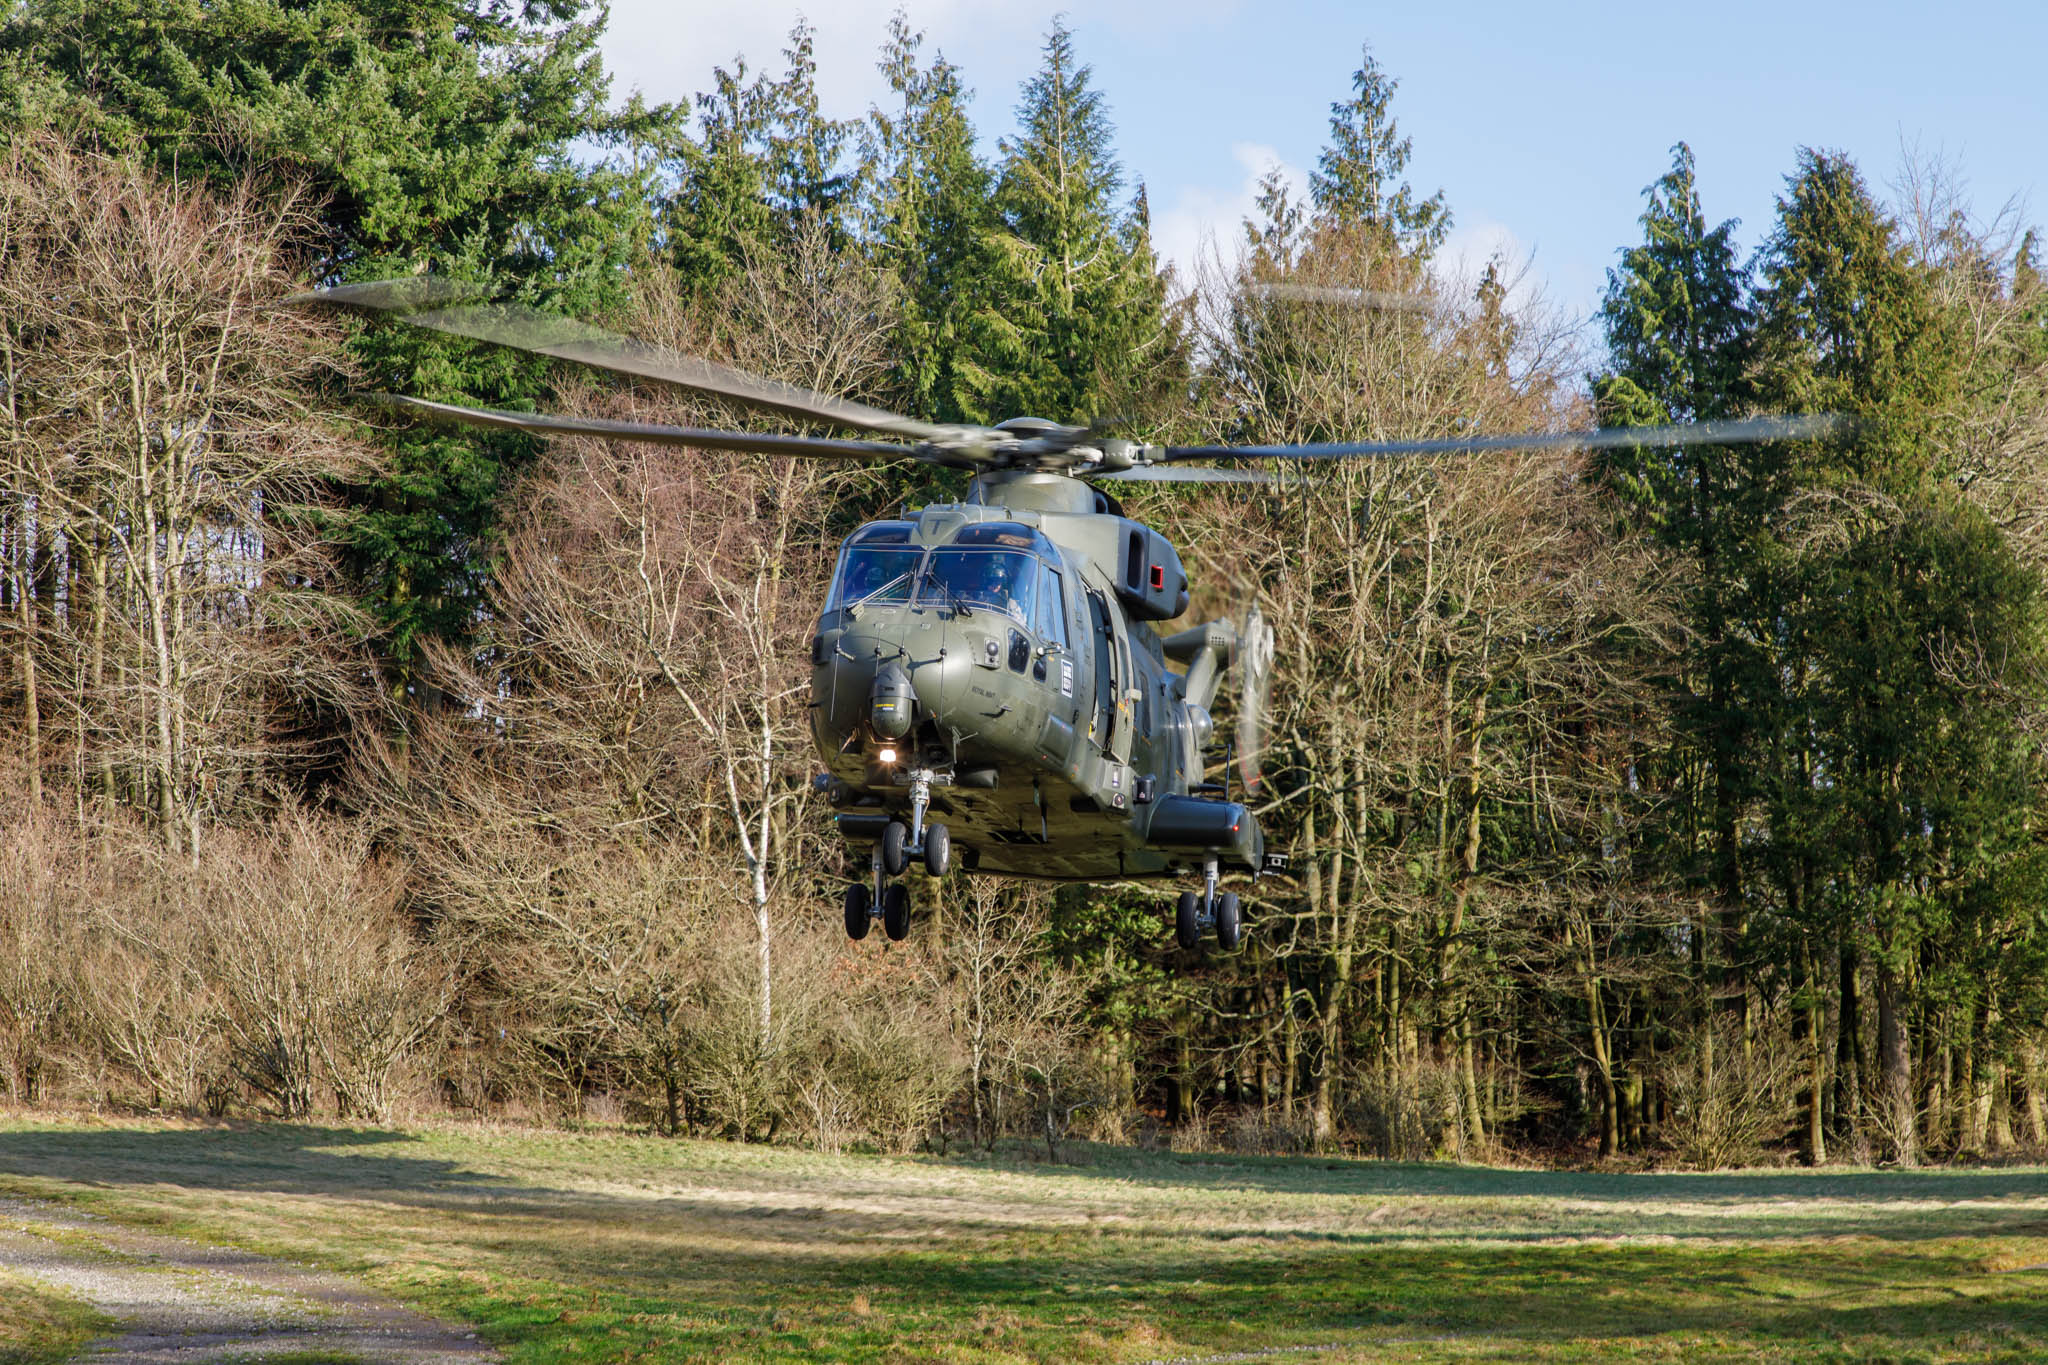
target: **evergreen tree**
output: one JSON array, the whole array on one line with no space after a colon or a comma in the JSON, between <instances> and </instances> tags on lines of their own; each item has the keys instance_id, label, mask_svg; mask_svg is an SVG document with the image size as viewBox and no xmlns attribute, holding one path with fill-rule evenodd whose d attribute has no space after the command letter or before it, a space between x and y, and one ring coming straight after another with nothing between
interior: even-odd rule
<instances>
[{"instance_id":1,"label":"evergreen tree","mask_svg":"<svg viewBox=\"0 0 2048 1365\"><path fill-rule=\"evenodd\" d=\"M1311 180L1311 198L1320 224L1341 229L1368 228L1384 234L1407 252L1426 260L1441 246L1453 222L1441 190L1420 202L1403 176L1411 156L1411 139L1401 136L1389 108L1399 83L1382 72L1368 45L1362 48L1361 65L1352 76L1353 97L1331 105L1330 135Z\"/></svg>"},{"instance_id":2,"label":"evergreen tree","mask_svg":"<svg viewBox=\"0 0 2048 1365\"><path fill-rule=\"evenodd\" d=\"M1747 275L1736 262L1732 237L1735 219L1708 230L1700 205L1692 150L1682 142L1674 146L1671 171L1644 192L1649 204L1641 217L1645 241L1623 251L1621 267L1609 271L1601 312L1614 367L1608 381L1630 385L1649 402L1640 411L1658 421L1710 420L1730 414L1736 407L1748 340Z\"/></svg>"},{"instance_id":3,"label":"evergreen tree","mask_svg":"<svg viewBox=\"0 0 2048 1365\"><path fill-rule=\"evenodd\" d=\"M836 246L850 244L857 233L853 215L860 196L863 166L846 164L856 125L823 117L817 93L813 29L800 19L789 34L784 73L778 80L757 72L750 81L744 57L714 71L713 90L697 94L699 136L681 139L673 152L677 187L662 209L671 257L683 278L699 290L709 290L765 253L784 250L807 224L822 224Z\"/></svg>"},{"instance_id":4,"label":"evergreen tree","mask_svg":"<svg viewBox=\"0 0 2048 1365\"><path fill-rule=\"evenodd\" d=\"M1692 447L1681 451L1615 451L1600 464L1601 475L1647 518L1682 565L1689 645L1674 679L1674 744L1668 762L1678 789L1668 841L1685 879L1716 893L1722 917L1721 941L1729 960L1723 993L1739 1001L1743 986L1745 872L1737 839L1742 813L1753 794L1749 768L1758 744L1754 728L1776 685L1767 645L1774 633L1750 625L1772 612L1756 595L1755 556L1783 491L1774 455L1761 449ZM1752 319L1745 301L1749 276L1735 261L1732 219L1709 230L1700 204L1692 151L1683 142L1674 147L1671 170L1645 190L1644 241L1623 251L1620 267L1610 271L1601 313L1613 368L1592 383L1604 424L1642 424L1727 417L1740 409ZM1694 950L1703 960L1707 934L1695 935Z\"/></svg>"},{"instance_id":5,"label":"evergreen tree","mask_svg":"<svg viewBox=\"0 0 2048 1365\"><path fill-rule=\"evenodd\" d=\"M973 130L964 112L968 95L955 68L940 55L921 69L916 58L922 41L900 13L894 17L880 67L899 103L894 113L872 112L869 125L870 159L877 164L879 180L874 211L881 255L903 286L896 335L905 408L914 415L941 421L964 421L960 355L976 278L987 261L992 173L976 153Z\"/></svg>"},{"instance_id":6,"label":"evergreen tree","mask_svg":"<svg viewBox=\"0 0 2048 1365\"><path fill-rule=\"evenodd\" d=\"M1956 326L1933 292L1931 276L1844 156L1803 150L1762 256L1759 383L1766 394L1789 406L1852 413L1859 421L1851 435L1801 452L1808 514L1784 528L1777 628L1786 642L1788 693L1779 731L1809 755L1777 774L1771 821L1799 846L1801 881L1817 890L1798 911L1810 933L1835 932L1841 942L1843 1043L1853 1041L1857 963L1868 960L1875 978L1880 1082L1874 1116L1880 1136L1897 1160L1913 1162L1918 1146L1912 1037L1923 956L1955 930L1960 916L2020 853L2038 796L2036 760L2012 710L2010 681L2039 657L2039 590L1994 525L1961 497L1947 469L1942 433L1956 412L1962 379ZM1997 642L1965 662L1944 641ZM1853 1088L1841 1101L1847 1119L1859 1108ZM1837 1070L1854 1076L1853 1057L1841 1056Z\"/></svg>"},{"instance_id":7,"label":"evergreen tree","mask_svg":"<svg viewBox=\"0 0 2048 1365\"><path fill-rule=\"evenodd\" d=\"M747 80L748 69L742 57L730 68L714 67L713 90L696 95L700 135L681 139L676 150L678 186L661 210L673 265L684 281L701 290L716 286L753 254L769 249L776 234L764 148L772 119L771 95L763 77Z\"/></svg>"},{"instance_id":8,"label":"evergreen tree","mask_svg":"<svg viewBox=\"0 0 2048 1365\"><path fill-rule=\"evenodd\" d=\"M986 237L990 258L974 312L971 347L961 366L963 410L977 421L1028 413L1062 419L1133 415L1174 383L1182 364L1179 329L1166 311L1165 282L1157 266L1141 201L1119 213L1115 200L1122 176L1111 145L1112 131L1102 94L1093 88L1091 68L1077 64L1070 30L1057 21L1044 44L1044 66L1024 86L1017 139L1001 143L1003 158L994 203L999 225Z\"/></svg>"},{"instance_id":9,"label":"evergreen tree","mask_svg":"<svg viewBox=\"0 0 2048 1365\"><path fill-rule=\"evenodd\" d=\"M817 96L813 30L806 20L798 19L784 51L786 74L767 91L770 117L765 149L772 191L771 203L787 224L809 217L827 222L839 241L849 237L847 217L861 190L862 168L845 165L846 153L858 126L850 121L824 119Z\"/></svg>"}]
</instances>

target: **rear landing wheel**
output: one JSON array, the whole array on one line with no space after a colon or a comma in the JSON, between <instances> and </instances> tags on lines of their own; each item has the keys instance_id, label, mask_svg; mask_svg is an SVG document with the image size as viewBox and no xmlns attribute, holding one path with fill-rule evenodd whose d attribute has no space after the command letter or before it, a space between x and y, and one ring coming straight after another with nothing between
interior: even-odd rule
<instances>
[{"instance_id":1,"label":"rear landing wheel","mask_svg":"<svg viewBox=\"0 0 2048 1365\"><path fill-rule=\"evenodd\" d=\"M907 937L909 926L909 896L907 888L900 884L892 884L884 889L882 898L883 922L886 935L891 941L901 941Z\"/></svg>"},{"instance_id":2,"label":"rear landing wheel","mask_svg":"<svg viewBox=\"0 0 2048 1365\"><path fill-rule=\"evenodd\" d=\"M861 940L868 933L871 921L871 893L864 883L853 883L848 885L844 898L845 927L850 939Z\"/></svg>"},{"instance_id":3,"label":"rear landing wheel","mask_svg":"<svg viewBox=\"0 0 2048 1365\"><path fill-rule=\"evenodd\" d=\"M1226 951L1235 950L1241 939L1240 899L1236 894L1226 892L1217 897L1214 909L1215 928L1219 945Z\"/></svg>"},{"instance_id":4,"label":"rear landing wheel","mask_svg":"<svg viewBox=\"0 0 2048 1365\"><path fill-rule=\"evenodd\" d=\"M1200 917L1200 900L1194 892L1185 891L1179 894L1176 906L1175 929L1177 942L1183 949L1194 950L1199 944L1201 932Z\"/></svg>"}]
</instances>

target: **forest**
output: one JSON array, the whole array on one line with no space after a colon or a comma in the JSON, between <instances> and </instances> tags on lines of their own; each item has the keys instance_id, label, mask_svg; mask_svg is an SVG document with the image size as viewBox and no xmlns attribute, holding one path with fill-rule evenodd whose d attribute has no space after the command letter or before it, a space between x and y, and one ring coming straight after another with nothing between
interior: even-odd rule
<instances>
[{"instance_id":1,"label":"forest","mask_svg":"<svg viewBox=\"0 0 2048 1365\"><path fill-rule=\"evenodd\" d=\"M1252 221L1186 273L1155 254L1143 181L1117 158L1111 107L1072 31L1056 22L1000 140L976 130L1002 116L899 15L877 44L890 101L850 120L821 111L811 31L799 24L774 70L716 67L690 108L614 99L597 50L604 10L583 0L13 1L0 7L0 1090L10 1105L379 1123L449 1113L884 1151L1097 1142L1478 1161L1916 1163L2048 1149L2048 316L2036 234L2010 210L1981 217L1938 163L1869 170L1826 148L1791 149L1773 220L1748 260L1702 202L1692 151L1609 174L1650 180L1589 324L1527 297L1512 259L1464 278L1441 258L1456 206L1413 186L1393 75L1363 46L1305 195L1269 178ZM936 421L1107 420L1138 439L1238 443L1423 438L1816 412L1854 419L1822 442L1352 462L1282 488L1142 485L1128 505L1182 548L1202 620L1256 596L1279 639L1260 818L1293 875L1244 883L1248 940L1235 954L1173 946L1170 884L1046 888L956 874L925 890L909 941L847 943L837 903L845 852L810 781L806 647L837 543L862 520L963 492L959 475L421 427L357 402L363 392L718 427L759 417L481 345L283 306L309 286L430 273L725 363Z\"/></svg>"}]
</instances>

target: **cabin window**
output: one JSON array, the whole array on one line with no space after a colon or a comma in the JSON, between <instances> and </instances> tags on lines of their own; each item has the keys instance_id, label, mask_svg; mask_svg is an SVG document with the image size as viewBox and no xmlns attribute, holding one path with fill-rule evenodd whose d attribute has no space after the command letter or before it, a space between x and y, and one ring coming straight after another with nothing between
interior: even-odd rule
<instances>
[{"instance_id":1,"label":"cabin window","mask_svg":"<svg viewBox=\"0 0 2048 1365\"><path fill-rule=\"evenodd\" d=\"M933 551L919 585L918 599L921 604L942 607L995 610L1006 614L1019 624L1031 622L1036 606L1039 562L1035 555L1017 550L946 548Z\"/></svg>"},{"instance_id":2,"label":"cabin window","mask_svg":"<svg viewBox=\"0 0 2048 1365\"><path fill-rule=\"evenodd\" d=\"M913 580L924 551L915 545L850 545L843 555L835 585L831 606L841 608L868 601L900 604L910 601Z\"/></svg>"},{"instance_id":3,"label":"cabin window","mask_svg":"<svg viewBox=\"0 0 2048 1365\"><path fill-rule=\"evenodd\" d=\"M1047 645L1056 645L1063 650L1069 649L1069 634L1067 620L1067 607L1064 595L1063 576L1058 570L1048 565L1042 568L1037 633Z\"/></svg>"}]
</instances>

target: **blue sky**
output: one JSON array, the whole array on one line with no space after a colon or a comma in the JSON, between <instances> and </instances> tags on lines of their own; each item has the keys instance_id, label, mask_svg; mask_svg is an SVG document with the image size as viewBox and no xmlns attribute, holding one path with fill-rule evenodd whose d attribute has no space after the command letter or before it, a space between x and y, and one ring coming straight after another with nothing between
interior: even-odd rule
<instances>
[{"instance_id":1,"label":"blue sky","mask_svg":"<svg viewBox=\"0 0 2048 1365\"><path fill-rule=\"evenodd\" d=\"M1414 150L1409 179L1422 194L1442 187L1456 219L1451 261L1477 264L1496 249L1528 262L1530 282L1575 316L1592 311L1617 249L1637 239L1642 188L1666 170L1674 141L1693 145L1709 219L1738 218L1745 251L1769 230L1775 200L1802 144L1849 152L1881 193L1892 193L1909 148L1949 166L1981 219L2014 201L2028 223L2048 215L2048 2L1961 0L1945 5L1728 2L1688 8L1639 3L1409 5L1163 0L1078 5L994 0L907 0L908 18L960 68L977 95L971 111L986 148L1011 130L1019 84L1036 69L1044 30L1063 11L1109 105L1127 178L1147 182L1160 248L1185 264L1206 234L1231 246L1258 175L1272 163L1305 178L1326 138L1329 104L1345 96L1364 41L1400 86L1393 109ZM896 0L748 4L614 0L606 56L619 93L636 86L654 100L682 99L709 84L711 68L744 52L751 67L781 70L783 39L800 12L817 28L821 94L828 113L853 117L887 95L873 64Z\"/></svg>"}]
</instances>

